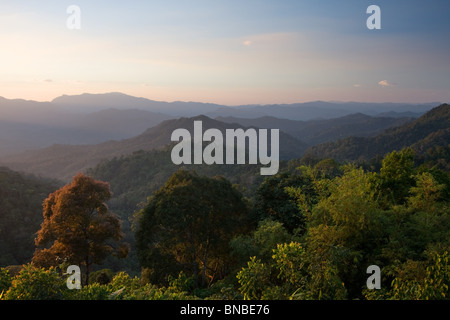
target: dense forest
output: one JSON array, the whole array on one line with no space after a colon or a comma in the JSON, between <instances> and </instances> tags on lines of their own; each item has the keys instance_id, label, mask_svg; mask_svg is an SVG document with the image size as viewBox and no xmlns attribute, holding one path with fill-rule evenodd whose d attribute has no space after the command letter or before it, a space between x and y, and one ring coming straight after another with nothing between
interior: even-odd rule
<instances>
[{"instance_id":1,"label":"dense forest","mask_svg":"<svg viewBox=\"0 0 450 320\"><path fill-rule=\"evenodd\" d=\"M42 203L49 193L54 191L60 184L56 181L34 177L30 175L25 175L12 171L7 168L1 167L0 173L0 266L23 264L29 262L34 252L34 235L39 228L42 221Z\"/></svg>"},{"instance_id":2,"label":"dense forest","mask_svg":"<svg viewBox=\"0 0 450 320\"><path fill-rule=\"evenodd\" d=\"M448 299L449 272L448 268L450 179L448 173L434 166L416 165L414 151L408 148L390 153L382 159L380 170L374 171L350 164L340 164L330 158L311 164L285 164L280 174L260 180L251 178L252 170L239 169L247 172L248 179L232 182L224 176L209 176L199 168L199 172L177 168L172 174L168 168L160 186L156 181L140 190L139 185L148 180L121 179L120 175L115 179L135 185L122 185L111 179L111 189L115 197L108 200L109 210L117 212L122 221L128 219L124 239L130 242L133 254L122 261L137 260L123 264L110 258L97 266L81 290L68 290L62 272L65 262L45 267L19 261L25 266L6 266L0 270L2 299L38 298L43 299L349 299ZM118 173L141 167L125 164L143 159L146 153L138 153L129 158L105 163L91 172L94 177L106 172L105 166L122 165L121 170L109 171ZM382 271L381 290L368 290L366 286L368 265L378 265ZM141 201L139 208L127 212L127 206ZM137 190L133 199L126 190ZM230 167L229 176L238 177ZM6 171L18 180L20 175ZM11 259L5 263L17 262Z\"/></svg>"},{"instance_id":3,"label":"dense forest","mask_svg":"<svg viewBox=\"0 0 450 320\"><path fill-rule=\"evenodd\" d=\"M404 127L393 129L371 139L389 141L397 146L397 141L404 141L399 148L366 157L355 157L345 160L310 153L301 158L282 161L278 175L264 177L259 174L260 165L202 165L179 167L170 162L170 148L142 151L104 161L84 174L77 174L69 184L28 176L4 168L0 170L1 213L0 218L0 299L31 299L129 300L136 299L250 299L334 300L349 299L449 299L450 271L448 265L450 246L450 183L448 131L448 105L443 105ZM66 268L73 264L79 265L83 273L81 290L68 290ZM367 268L374 265L381 269L381 289L369 289ZM434 130L426 129L434 121ZM397 139L384 137L397 134ZM345 138L340 144L351 143Z\"/></svg>"}]
</instances>

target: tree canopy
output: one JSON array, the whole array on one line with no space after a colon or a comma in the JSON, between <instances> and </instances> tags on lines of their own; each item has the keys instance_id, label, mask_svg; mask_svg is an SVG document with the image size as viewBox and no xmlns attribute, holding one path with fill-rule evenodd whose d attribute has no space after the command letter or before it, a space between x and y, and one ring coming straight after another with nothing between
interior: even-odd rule
<instances>
[{"instance_id":1,"label":"tree canopy","mask_svg":"<svg viewBox=\"0 0 450 320\"><path fill-rule=\"evenodd\" d=\"M244 230L247 217L247 208L246 203L239 191L232 186L227 180L221 177L212 178L199 176L195 173L183 170L179 170L169 178L165 185L150 198L146 206L139 214L139 226L136 232L136 242L141 265L152 270L157 280L162 281L166 274L177 274L182 270L194 277L195 281L203 286L209 284L215 279L223 277L229 265L228 254L229 250L228 243L232 237Z\"/></svg>"}]
</instances>

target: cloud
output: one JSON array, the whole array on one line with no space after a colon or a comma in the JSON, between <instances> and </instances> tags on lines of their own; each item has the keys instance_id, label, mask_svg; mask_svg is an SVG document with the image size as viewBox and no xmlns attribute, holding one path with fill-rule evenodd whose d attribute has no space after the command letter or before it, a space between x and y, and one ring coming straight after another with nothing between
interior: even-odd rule
<instances>
[{"instance_id":1,"label":"cloud","mask_svg":"<svg viewBox=\"0 0 450 320\"><path fill-rule=\"evenodd\" d=\"M391 83L387 80L382 80L378 82L379 85L383 87L392 87L396 85L395 83Z\"/></svg>"},{"instance_id":2,"label":"cloud","mask_svg":"<svg viewBox=\"0 0 450 320\"><path fill-rule=\"evenodd\" d=\"M361 87L361 84L353 84L353 87L357 88Z\"/></svg>"},{"instance_id":3,"label":"cloud","mask_svg":"<svg viewBox=\"0 0 450 320\"><path fill-rule=\"evenodd\" d=\"M244 40L242 44L245 46L251 46L252 45L252 41L249 40L245 40L245 42Z\"/></svg>"}]
</instances>

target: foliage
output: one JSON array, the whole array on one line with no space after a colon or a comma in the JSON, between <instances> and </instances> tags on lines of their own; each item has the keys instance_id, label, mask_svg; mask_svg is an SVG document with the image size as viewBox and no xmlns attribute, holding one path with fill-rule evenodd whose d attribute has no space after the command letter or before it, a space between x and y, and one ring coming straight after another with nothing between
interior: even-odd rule
<instances>
[{"instance_id":1,"label":"foliage","mask_svg":"<svg viewBox=\"0 0 450 320\"><path fill-rule=\"evenodd\" d=\"M39 229L42 220L42 202L49 193L54 191L58 185L56 182L15 172L0 166L0 267L27 263L32 257L34 250L34 235Z\"/></svg>"},{"instance_id":2,"label":"foliage","mask_svg":"<svg viewBox=\"0 0 450 320\"><path fill-rule=\"evenodd\" d=\"M112 280L114 275L112 270L108 269L103 269L95 271L90 275L90 282L93 283L97 283L101 285L110 283Z\"/></svg>"},{"instance_id":3,"label":"foliage","mask_svg":"<svg viewBox=\"0 0 450 320\"><path fill-rule=\"evenodd\" d=\"M304 229L305 219L304 212L300 211L295 202L293 197L286 191L286 188L294 188L302 187L303 190L311 190L311 184L308 177L296 174L292 174L287 172L283 172L267 178L261 183L256 192L254 214L256 222L262 220L269 218L281 222L285 228L291 232L295 229Z\"/></svg>"},{"instance_id":4,"label":"foliage","mask_svg":"<svg viewBox=\"0 0 450 320\"><path fill-rule=\"evenodd\" d=\"M404 280L400 278L395 278L392 284L392 299L423 300L427 300L448 299L450 280L449 256L447 251L443 254L434 254L432 258L432 263L426 267L426 276L422 279Z\"/></svg>"},{"instance_id":5,"label":"foliage","mask_svg":"<svg viewBox=\"0 0 450 320\"><path fill-rule=\"evenodd\" d=\"M392 282L391 289L378 292L371 292L365 289L365 295L367 299L417 300L449 300L450 273L449 261L449 253L446 251L441 254L434 251L429 254L429 257L425 264L409 261L404 264L402 274L394 278Z\"/></svg>"},{"instance_id":6,"label":"foliage","mask_svg":"<svg viewBox=\"0 0 450 320\"><path fill-rule=\"evenodd\" d=\"M135 274L139 273L141 269L135 244L135 229L138 223L135 214L143 209L147 203L148 197L161 188L170 177L180 169L191 171L195 171L198 175L211 177L218 176L223 176L234 185L238 187L240 192L247 197L252 197L255 189L263 179L260 173L260 165L205 165L186 166L180 167L171 162L171 148L167 147L161 150L137 151L127 156L116 157L102 162L86 172L91 176L102 181L109 181L112 193L111 199L107 202L110 209L120 217L125 241L131 244L130 250L127 259L114 259L108 258L104 261L114 270L126 270ZM284 166L282 161L280 167Z\"/></svg>"},{"instance_id":7,"label":"foliage","mask_svg":"<svg viewBox=\"0 0 450 320\"><path fill-rule=\"evenodd\" d=\"M409 148L398 152L394 151L386 155L382 162L382 166L379 177L381 181L380 191L387 197L387 201L390 201L394 204L403 204L409 193L409 189L413 186L414 180L413 176L414 164L414 152Z\"/></svg>"},{"instance_id":8,"label":"foliage","mask_svg":"<svg viewBox=\"0 0 450 320\"><path fill-rule=\"evenodd\" d=\"M252 232L252 234L243 234L237 236L230 241L231 254L239 260L239 265L241 265L247 261L249 257L256 256L264 262L270 261L272 254L272 250L279 244L288 242L294 238L286 229L281 222L271 220L270 218L259 222L257 229Z\"/></svg>"},{"instance_id":9,"label":"foliage","mask_svg":"<svg viewBox=\"0 0 450 320\"><path fill-rule=\"evenodd\" d=\"M6 292L4 298L6 300L58 300L63 298L63 291L66 283L60 279L58 274L55 268L51 268L47 270L43 268L38 268L30 264L23 267L19 275L12 280L10 288Z\"/></svg>"},{"instance_id":10,"label":"foliage","mask_svg":"<svg viewBox=\"0 0 450 320\"><path fill-rule=\"evenodd\" d=\"M270 270L267 266L254 256L250 258L247 268L243 268L237 275L239 282L240 286L240 290L245 300L258 300L262 299L264 293L267 287L267 283L269 280L270 274Z\"/></svg>"},{"instance_id":11,"label":"foliage","mask_svg":"<svg viewBox=\"0 0 450 320\"><path fill-rule=\"evenodd\" d=\"M256 299L417 299L448 300L450 233L450 177L444 166L417 161L417 155L411 148L390 152L376 164L355 165L339 164L331 159L309 162L290 162L286 170L275 176L267 177L262 181L254 180L252 190L233 185L225 178L204 176L183 169L166 178L159 177L166 182L159 188L152 176L143 177L140 183L149 182L151 195L134 220L137 251L142 269L139 277L134 273L108 269L99 270L91 274L91 283L80 290L68 290L65 285L65 276L52 267L24 266L20 272L12 272L16 267L0 268L0 299L79 299L83 300ZM50 250L60 230L47 228L51 220L68 222L58 225L67 232L77 225L72 219L82 206L77 203L83 193L80 188L57 199L57 192L50 195L44 205L43 237L51 240L43 250ZM370 264L381 267L381 290L366 288L367 268ZM95 212L108 212L104 197L97 197ZM57 209L64 209L70 218L58 218ZM71 261L60 259L62 269ZM126 165L119 160L115 165ZM71 239L68 234L61 239ZM137 156L147 158L146 153Z\"/></svg>"},{"instance_id":12,"label":"foliage","mask_svg":"<svg viewBox=\"0 0 450 320\"><path fill-rule=\"evenodd\" d=\"M265 264L255 257L250 258L248 265L238 272L237 277L240 285L239 290L243 295L244 299L248 300L275 299L289 299L293 300L300 299L343 299L345 296L345 289L331 268L325 268L324 273L311 269L307 261L306 252L300 243L294 242L289 243L279 244L273 251L272 259Z\"/></svg>"},{"instance_id":13,"label":"foliage","mask_svg":"<svg viewBox=\"0 0 450 320\"><path fill-rule=\"evenodd\" d=\"M136 241L138 252L142 266L153 269L157 281L161 283L168 274L177 274L181 271L185 271L194 277L197 285L205 286L221 276L226 270L228 262L228 243L231 238L238 233L245 230L247 206L241 195L226 179L220 177L214 178L202 177L184 170L180 170L171 177L162 188L151 197L146 207L141 211L139 228L136 232Z\"/></svg>"},{"instance_id":14,"label":"foliage","mask_svg":"<svg viewBox=\"0 0 450 320\"><path fill-rule=\"evenodd\" d=\"M0 268L0 298L1 300L1 295L3 295L9 288L11 286L12 280L11 276L9 272L10 271L5 268Z\"/></svg>"}]
</instances>

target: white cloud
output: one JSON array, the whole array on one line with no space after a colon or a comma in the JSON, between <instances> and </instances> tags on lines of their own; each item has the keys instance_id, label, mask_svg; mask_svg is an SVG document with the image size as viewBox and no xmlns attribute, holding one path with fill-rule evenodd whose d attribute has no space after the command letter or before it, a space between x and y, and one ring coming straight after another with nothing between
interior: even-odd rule
<instances>
[{"instance_id":1,"label":"white cloud","mask_svg":"<svg viewBox=\"0 0 450 320\"><path fill-rule=\"evenodd\" d=\"M377 83L383 87L391 87L396 85L395 83L391 83L387 80L382 80Z\"/></svg>"}]
</instances>

